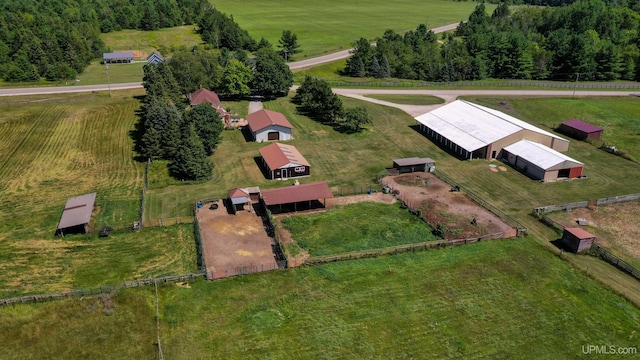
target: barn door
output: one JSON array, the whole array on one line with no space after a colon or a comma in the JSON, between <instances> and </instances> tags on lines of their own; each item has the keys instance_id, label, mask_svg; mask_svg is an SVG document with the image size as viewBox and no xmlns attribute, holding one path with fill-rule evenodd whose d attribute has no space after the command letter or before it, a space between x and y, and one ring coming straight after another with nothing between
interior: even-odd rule
<instances>
[{"instance_id":1,"label":"barn door","mask_svg":"<svg viewBox=\"0 0 640 360\"><path fill-rule=\"evenodd\" d=\"M271 141L275 140L279 140L279 132L269 132L268 135L268 140Z\"/></svg>"}]
</instances>

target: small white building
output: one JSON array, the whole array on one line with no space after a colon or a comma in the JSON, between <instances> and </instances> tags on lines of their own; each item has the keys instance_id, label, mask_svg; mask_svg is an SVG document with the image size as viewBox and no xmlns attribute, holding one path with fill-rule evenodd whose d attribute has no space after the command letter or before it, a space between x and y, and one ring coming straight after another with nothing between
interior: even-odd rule
<instances>
[{"instance_id":1,"label":"small white building","mask_svg":"<svg viewBox=\"0 0 640 360\"><path fill-rule=\"evenodd\" d=\"M246 119L251 133L256 142L292 140L292 126L283 114L269 110L263 109L247 115Z\"/></svg>"},{"instance_id":2,"label":"small white building","mask_svg":"<svg viewBox=\"0 0 640 360\"><path fill-rule=\"evenodd\" d=\"M555 181L559 179L566 179L582 177L584 169L584 164L539 143L527 140L522 140L504 148L504 157L511 166L525 173L533 179L547 181Z\"/></svg>"}]
</instances>

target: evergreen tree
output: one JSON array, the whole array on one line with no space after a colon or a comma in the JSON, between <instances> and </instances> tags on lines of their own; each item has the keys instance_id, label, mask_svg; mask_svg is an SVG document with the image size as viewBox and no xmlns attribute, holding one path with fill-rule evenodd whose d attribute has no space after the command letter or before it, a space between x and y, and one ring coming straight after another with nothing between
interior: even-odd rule
<instances>
[{"instance_id":1,"label":"evergreen tree","mask_svg":"<svg viewBox=\"0 0 640 360\"><path fill-rule=\"evenodd\" d=\"M207 155L211 155L219 141L219 138L224 128L224 125L217 112L210 104L205 103L194 106L189 111L185 112L184 116L185 126L193 124L196 131L202 142Z\"/></svg>"},{"instance_id":2,"label":"evergreen tree","mask_svg":"<svg viewBox=\"0 0 640 360\"><path fill-rule=\"evenodd\" d=\"M184 128L186 129L182 133L180 145L175 155L171 160L169 167L170 174L178 179L185 180L197 180L206 178L212 175L213 168L213 164L207 156L202 142L196 132L194 124L192 124Z\"/></svg>"},{"instance_id":3,"label":"evergreen tree","mask_svg":"<svg viewBox=\"0 0 640 360\"><path fill-rule=\"evenodd\" d=\"M281 37L279 41L279 47L281 55L285 58L285 62L286 61L290 60L290 57L302 51L297 41L297 35L289 30L284 30Z\"/></svg>"},{"instance_id":4,"label":"evergreen tree","mask_svg":"<svg viewBox=\"0 0 640 360\"><path fill-rule=\"evenodd\" d=\"M377 59L377 57L373 57L373 59L371 65L369 69L369 75L376 78L381 78L381 67Z\"/></svg>"}]
</instances>

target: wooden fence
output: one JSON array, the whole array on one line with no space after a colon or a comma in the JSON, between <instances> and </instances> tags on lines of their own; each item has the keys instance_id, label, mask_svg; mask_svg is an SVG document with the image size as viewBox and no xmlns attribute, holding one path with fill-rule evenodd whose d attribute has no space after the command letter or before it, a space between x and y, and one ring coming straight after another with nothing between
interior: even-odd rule
<instances>
[{"instance_id":1,"label":"wooden fence","mask_svg":"<svg viewBox=\"0 0 640 360\"><path fill-rule=\"evenodd\" d=\"M564 204L550 205L539 207L533 209L533 213L538 216L542 214L551 212L560 211L569 211L575 208L585 208L589 206L589 199L584 201L568 203Z\"/></svg>"},{"instance_id":2,"label":"wooden fence","mask_svg":"<svg viewBox=\"0 0 640 360\"><path fill-rule=\"evenodd\" d=\"M352 252L334 255L311 257L305 260L304 265L317 265L330 262L366 258L370 258L407 252L423 251L428 249L441 247L463 245L478 242L484 240L496 239L503 238L504 233L500 232L485 235L478 237L464 239L438 240L419 243L401 245L390 247Z\"/></svg>"},{"instance_id":3,"label":"wooden fence","mask_svg":"<svg viewBox=\"0 0 640 360\"><path fill-rule=\"evenodd\" d=\"M268 263L263 264L253 264L255 265L237 267L226 269L215 269L210 267L206 272L206 280L213 280L220 279L237 276L250 274L267 271L271 271L280 269L279 264Z\"/></svg>"},{"instance_id":4,"label":"wooden fence","mask_svg":"<svg viewBox=\"0 0 640 360\"><path fill-rule=\"evenodd\" d=\"M593 243L591 249L597 253L600 258L632 276L640 281L640 270L632 266L616 256L612 254L598 245Z\"/></svg>"},{"instance_id":5,"label":"wooden fence","mask_svg":"<svg viewBox=\"0 0 640 360\"><path fill-rule=\"evenodd\" d=\"M602 205L611 204L615 203L622 202L632 201L640 199L640 194L629 194L631 195L626 195L618 196L610 198L603 198L599 199L596 201L596 205Z\"/></svg>"},{"instance_id":6,"label":"wooden fence","mask_svg":"<svg viewBox=\"0 0 640 360\"><path fill-rule=\"evenodd\" d=\"M462 191L471 199L478 204L492 213L497 216L508 224L516 229L516 236L525 236L528 232L528 228L518 221L495 206L488 202L478 195L462 186L440 170L437 170L433 173L439 178L452 186L458 187Z\"/></svg>"},{"instance_id":7,"label":"wooden fence","mask_svg":"<svg viewBox=\"0 0 640 360\"><path fill-rule=\"evenodd\" d=\"M66 298L76 296L88 296L114 292L120 289L154 285L160 283L167 283L187 281L206 276L204 270L196 273L175 275L157 278L149 278L130 281L115 285L106 285L95 288L71 290L57 293L30 295L10 298L0 299L0 306L18 303L22 303L39 302Z\"/></svg>"}]
</instances>

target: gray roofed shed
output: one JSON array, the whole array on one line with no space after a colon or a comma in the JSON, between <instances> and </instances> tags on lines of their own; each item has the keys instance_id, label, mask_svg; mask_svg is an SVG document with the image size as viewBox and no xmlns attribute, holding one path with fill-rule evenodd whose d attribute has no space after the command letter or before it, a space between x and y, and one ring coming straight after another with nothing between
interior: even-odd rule
<instances>
[{"instance_id":1,"label":"gray roofed shed","mask_svg":"<svg viewBox=\"0 0 640 360\"><path fill-rule=\"evenodd\" d=\"M96 193L91 193L80 196L74 197L68 199L59 222L56 232L57 235L64 236L65 233L86 233L88 229L88 225L91 219L94 205L96 197Z\"/></svg>"}]
</instances>

